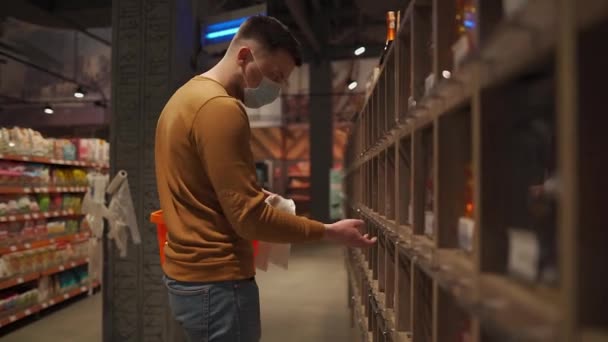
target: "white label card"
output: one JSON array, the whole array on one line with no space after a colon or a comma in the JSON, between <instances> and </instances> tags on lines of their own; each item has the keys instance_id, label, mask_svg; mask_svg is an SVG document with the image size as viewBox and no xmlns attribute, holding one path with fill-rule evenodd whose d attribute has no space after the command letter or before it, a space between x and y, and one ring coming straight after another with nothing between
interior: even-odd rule
<instances>
[{"instance_id":1,"label":"white label card","mask_svg":"<svg viewBox=\"0 0 608 342\"><path fill-rule=\"evenodd\" d=\"M459 244L460 248L468 252L473 252L474 230L475 225L473 220L465 217L460 217L458 226Z\"/></svg>"},{"instance_id":2,"label":"white label card","mask_svg":"<svg viewBox=\"0 0 608 342\"><path fill-rule=\"evenodd\" d=\"M512 274L529 281L535 281L538 276L538 270L540 251L538 239L534 233L526 230L510 228L509 233L509 270Z\"/></svg>"},{"instance_id":3,"label":"white label card","mask_svg":"<svg viewBox=\"0 0 608 342\"><path fill-rule=\"evenodd\" d=\"M431 211L426 211L425 214L425 220L424 224L425 234L428 236L433 236L435 220L434 219L434 213Z\"/></svg>"}]
</instances>

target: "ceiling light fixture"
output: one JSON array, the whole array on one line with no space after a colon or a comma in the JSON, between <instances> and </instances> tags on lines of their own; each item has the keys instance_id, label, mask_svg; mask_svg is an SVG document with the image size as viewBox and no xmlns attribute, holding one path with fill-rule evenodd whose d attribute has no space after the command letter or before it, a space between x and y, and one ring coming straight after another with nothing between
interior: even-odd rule
<instances>
[{"instance_id":1,"label":"ceiling light fixture","mask_svg":"<svg viewBox=\"0 0 608 342\"><path fill-rule=\"evenodd\" d=\"M447 70L443 70L445 71L442 71L442 75L445 79L449 79L451 76L451 72Z\"/></svg>"},{"instance_id":2,"label":"ceiling light fixture","mask_svg":"<svg viewBox=\"0 0 608 342\"><path fill-rule=\"evenodd\" d=\"M358 48L354 50L354 54L357 56L359 56L363 54L364 52L365 54L366 48L363 46L362 46L358 47Z\"/></svg>"},{"instance_id":3,"label":"ceiling light fixture","mask_svg":"<svg viewBox=\"0 0 608 342\"><path fill-rule=\"evenodd\" d=\"M349 80L348 85L348 89L352 91L353 90L358 86L358 82L354 80Z\"/></svg>"},{"instance_id":4,"label":"ceiling light fixture","mask_svg":"<svg viewBox=\"0 0 608 342\"><path fill-rule=\"evenodd\" d=\"M49 114L49 115L54 113L54 109L49 105L46 105L44 108L44 112L45 114Z\"/></svg>"},{"instance_id":5,"label":"ceiling light fixture","mask_svg":"<svg viewBox=\"0 0 608 342\"><path fill-rule=\"evenodd\" d=\"M74 97L80 99L85 97L86 93L81 86L78 86L76 90L74 92Z\"/></svg>"}]
</instances>

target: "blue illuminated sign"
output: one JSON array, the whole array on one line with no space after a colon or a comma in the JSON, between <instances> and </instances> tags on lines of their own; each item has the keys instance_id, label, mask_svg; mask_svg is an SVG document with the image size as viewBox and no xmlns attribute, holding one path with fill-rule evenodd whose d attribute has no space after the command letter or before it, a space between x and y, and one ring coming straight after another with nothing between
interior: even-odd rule
<instances>
[{"instance_id":1,"label":"blue illuminated sign","mask_svg":"<svg viewBox=\"0 0 608 342\"><path fill-rule=\"evenodd\" d=\"M210 24L203 28L203 33L202 37L203 45L207 45L226 42L231 40L238 31L240 25L244 23L250 16L240 17L240 18L223 21Z\"/></svg>"}]
</instances>

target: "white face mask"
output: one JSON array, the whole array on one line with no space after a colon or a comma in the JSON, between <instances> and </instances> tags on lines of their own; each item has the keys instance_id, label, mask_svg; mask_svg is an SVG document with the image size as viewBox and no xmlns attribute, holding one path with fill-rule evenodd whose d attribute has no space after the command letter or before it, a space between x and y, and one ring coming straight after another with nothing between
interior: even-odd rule
<instances>
[{"instance_id":1,"label":"white face mask","mask_svg":"<svg viewBox=\"0 0 608 342\"><path fill-rule=\"evenodd\" d=\"M245 87L244 90L244 98L243 102L246 107L253 108L259 108L263 106L273 102L279 95L281 89L281 85L271 80L264 75L259 85L255 88ZM259 67L254 59L254 62L260 71Z\"/></svg>"}]
</instances>

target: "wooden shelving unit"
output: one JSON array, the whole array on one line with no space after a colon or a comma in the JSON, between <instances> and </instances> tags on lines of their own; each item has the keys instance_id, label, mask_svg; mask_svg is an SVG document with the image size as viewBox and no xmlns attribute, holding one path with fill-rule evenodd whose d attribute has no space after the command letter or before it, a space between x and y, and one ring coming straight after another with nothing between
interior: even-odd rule
<instances>
[{"instance_id":1,"label":"wooden shelving unit","mask_svg":"<svg viewBox=\"0 0 608 342\"><path fill-rule=\"evenodd\" d=\"M367 233L378 237L378 245L367 250L347 250L350 304L360 341L403 341L426 342L461 341L604 341L608 333L608 275L603 271L608 258L608 224L604 194L608 192L608 180L603 171L608 164L604 86L608 72L604 65L608 57L608 1L598 0L473 1L475 16L469 26L473 43L467 53L452 48L460 40L454 24L456 1L404 0L399 30L362 111L355 116L347 147L345 180L347 215L365 220Z\"/></svg>"}]
</instances>

